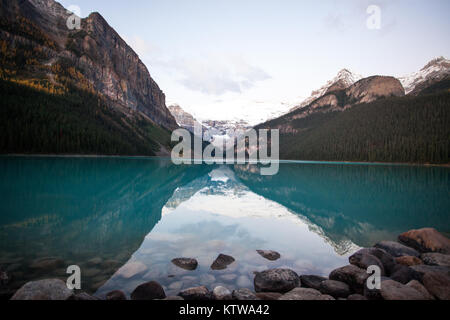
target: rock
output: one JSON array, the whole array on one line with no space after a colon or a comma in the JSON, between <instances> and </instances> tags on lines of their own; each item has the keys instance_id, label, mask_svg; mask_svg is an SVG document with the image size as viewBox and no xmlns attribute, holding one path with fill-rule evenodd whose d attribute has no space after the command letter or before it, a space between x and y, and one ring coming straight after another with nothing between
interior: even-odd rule
<instances>
[{"instance_id":1,"label":"rock","mask_svg":"<svg viewBox=\"0 0 450 320\"><path fill-rule=\"evenodd\" d=\"M383 263L375 256L364 251L360 251L350 256L349 260L350 264L351 264L363 269L367 269L371 266L377 266L381 269L381 274L382 276L386 275Z\"/></svg>"},{"instance_id":2,"label":"rock","mask_svg":"<svg viewBox=\"0 0 450 320\"><path fill-rule=\"evenodd\" d=\"M275 261L281 258L281 256L278 252L274 251L266 250L257 250L258 254L259 254L266 259L271 261Z\"/></svg>"},{"instance_id":3,"label":"rock","mask_svg":"<svg viewBox=\"0 0 450 320\"><path fill-rule=\"evenodd\" d=\"M423 261L417 257L411 256L403 256L395 259L397 263L398 264L406 266L411 266L423 264Z\"/></svg>"},{"instance_id":4,"label":"rock","mask_svg":"<svg viewBox=\"0 0 450 320\"><path fill-rule=\"evenodd\" d=\"M405 284L413 280L419 280L422 278L421 274L416 271L410 267L402 265L398 265L394 268L393 272L390 277L393 280L400 283Z\"/></svg>"},{"instance_id":5,"label":"rock","mask_svg":"<svg viewBox=\"0 0 450 320\"><path fill-rule=\"evenodd\" d=\"M394 257L408 256L412 256L419 257L420 256L419 252L418 252L412 248L406 246L397 242L389 241L383 241L375 245L376 248L382 249L393 256Z\"/></svg>"},{"instance_id":6,"label":"rock","mask_svg":"<svg viewBox=\"0 0 450 320\"><path fill-rule=\"evenodd\" d=\"M400 283L393 280L383 281L381 288L381 294L384 300L424 300L424 295L419 291L413 288Z\"/></svg>"},{"instance_id":7,"label":"rock","mask_svg":"<svg viewBox=\"0 0 450 320\"><path fill-rule=\"evenodd\" d=\"M330 280L340 281L345 283L349 285L351 289L357 293L363 294L364 288L367 280L369 276L365 270L353 265L349 265L335 270L330 274Z\"/></svg>"},{"instance_id":8,"label":"rock","mask_svg":"<svg viewBox=\"0 0 450 320\"><path fill-rule=\"evenodd\" d=\"M170 296L168 297L167 297L164 299L161 300L168 301L184 301L184 299L182 297L178 296Z\"/></svg>"},{"instance_id":9,"label":"rock","mask_svg":"<svg viewBox=\"0 0 450 320\"><path fill-rule=\"evenodd\" d=\"M186 270L191 271L196 270L198 266L198 262L196 259L186 258L177 258L172 260L172 263L178 267L183 269Z\"/></svg>"},{"instance_id":10,"label":"rock","mask_svg":"<svg viewBox=\"0 0 450 320\"><path fill-rule=\"evenodd\" d=\"M226 269L229 265L235 262L235 259L232 257L227 255L221 254L220 254L216 260L213 263L211 267L212 270L222 270Z\"/></svg>"},{"instance_id":11,"label":"rock","mask_svg":"<svg viewBox=\"0 0 450 320\"><path fill-rule=\"evenodd\" d=\"M226 288L222 286L217 286L213 291L213 295L215 300L221 300L219 301L228 300L232 300L232 293Z\"/></svg>"},{"instance_id":12,"label":"rock","mask_svg":"<svg viewBox=\"0 0 450 320\"><path fill-rule=\"evenodd\" d=\"M424 300L435 300L435 299L428 291L419 281L415 280L413 280L407 284L407 286L415 289L420 292L421 292L422 296L423 294Z\"/></svg>"},{"instance_id":13,"label":"rock","mask_svg":"<svg viewBox=\"0 0 450 320\"><path fill-rule=\"evenodd\" d=\"M127 300L126 294L123 291L117 290L109 292L106 296L106 300L111 301L116 301Z\"/></svg>"},{"instance_id":14,"label":"rock","mask_svg":"<svg viewBox=\"0 0 450 320\"><path fill-rule=\"evenodd\" d=\"M98 257L90 259L86 263L86 265L91 266L99 265L102 264L103 260L102 258Z\"/></svg>"},{"instance_id":15,"label":"rock","mask_svg":"<svg viewBox=\"0 0 450 320\"><path fill-rule=\"evenodd\" d=\"M450 267L450 255L447 255L439 253L426 253L421 255L421 257L423 261L426 265L435 266L439 266Z\"/></svg>"},{"instance_id":16,"label":"rock","mask_svg":"<svg viewBox=\"0 0 450 320\"><path fill-rule=\"evenodd\" d=\"M354 301L359 301L368 300L365 296L358 294L355 294L348 296L347 300Z\"/></svg>"},{"instance_id":17,"label":"rock","mask_svg":"<svg viewBox=\"0 0 450 320\"><path fill-rule=\"evenodd\" d=\"M209 274L202 274L199 278L199 282L203 285L208 285L208 286L216 282L216 278L213 275Z\"/></svg>"},{"instance_id":18,"label":"rock","mask_svg":"<svg viewBox=\"0 0 450 320\"><path fill-rule=\"evenodd\" d=\"M54 258L42 258L44 259L39 259L34 261L30 266L30 268L35 269L39 269L47 271L51 271L58 268L63 267L64 267L64 262L62 259Z\"/></svg>"},{"instance_id":19,"label":"rock","mask_svg":"<svg viewBox=\"0 0 450 320\"><path fill-rule=\"evenodd\" d=\"M118 275L126 279L129 279L135 276L143 273L148 270L147 266L141 262L137 261L133 262L128 263L124 266L118 270L117 275Z\"/></svg>"},{"instance_id":20,"label":"rock","mask_svg":"<svg viewBox=\"0 0 450 320\"><path fill-rule=\"evenodd\" d=\"M386 274L389 275L392 271L396 264L396 262L393 256L384 250L379 248L365 248L367 249L362 249L358 252L365 253L366 253L374 256L378 258L382 263L384 267Z\"/></svg>"},{"instance_id":21,"label":"rock","mask_svg":"<svg viewBox=\"0 0 450 320\"><path fill-rule=\"evenodd\" d=\"M364 287L364 297L369 300L382 300L383 298L381 295L381 291L378 289L369 289L367 285L367 283ZM385 281L391 280L390 278L386 277L381 277L381 281L382 283Z\"/></svg>"},{"instance_id":22,"label":"rock","mask_svg":"<svg viewBox=\"0 0 450 320\"><path fill-rule=\"evenodd\" d=\"M279 300L295 300L302 301L323 300L335 300L334 298L328 295L324 295L320 292L317 290L309 288L295 288L278 299Z\"/></svg>"},{"instance_id":23,"label":"rock","mask_svg":"<svg viewBox=\"0 0 450 320\"><path fill-rule=\"evenodd\" d=\"M234 300L245 301L259 300L255 293L248 289L238 289L240 290L235 290L233 291L232 296Z\"/></svg>"},{"instance_id":24,"label":"rock","mask_svg":"<svg viewBox=\"0 0 450 320\"><path fill-rule=\"evenodd\" d=\"M256 292L274 292L285 293L290 291L295 288L300 286L301 282L299 276L294 271L287 269L273 269L257 273L254 280L254 284Z\"/></svg>"},{"instance_id":25,"label":"rock","mask_svg":"<svg viewBox=\"0 0 450 320\"><path fill-rule=\"evenodd\" d=\"M184 290L179 293L179 296L186 300L193 300L204 301L211 300L213 299L213 295L206 287L202 286L198 287L190 288Z\"/></svg>"},{"instance_id":26,"label":"rock","mask_svg":"<svg viewBox=\"0 0 450 320\"><path fill-rule=\"evenodd\" d=\"M9 281L10 281L10 277L6 271L1 271L0 269L0 288L4 287L4 286L8 285Z\"/></svg>"},{"instance_id":27,"label":"rock","mask_svg":"<svg viewBox=\"0 0 450 320\"><path fill-rule=\"evenodd\" d=\"M422 278L425 274L432 273L436 273L444 275L442 276L450 277L450 267L440 266L419 265L410 267L411 268L420 274Z\"/></svg>"},{"instance_id":28,"label":"rock","mask_svg":"<svg viewBox=\"0 0 450 320\"><path fill-rule=\"evenodd\" d=\"M43 280L32 282L27 283L17 291L11 299L12 300L58 300L60 301L67 300L73 295L73 291L68 289L66 283L60 280L56 279L51 279L47 280Z\"/></svg>"},{"instance_id":29,"label":"rock","mask_svg":"<svg viewBox=\"0 0 450 320\"><path fill-rule=\"evenodd\" d=\"M319 290L322 294L330 295L334 297L335 298L347 298L351 293L350 287L345 283L339 281L331 280L326 280L322 282L321 282Z\"/></svg>"},{"instance_id":30,"label":"rock","mask_svg":"<svg viewBox=\"0 0 450 320\"><path fill-rule=\"evenodd\" d=\"M79 293L75 294L68 298L68 300L73 301L97 301L102 300L98 298L90 295L86 293L82 292L83 293Z\"/></svg>"},{"instance_id":31,"label":"rock","mask_svg":"<svg viewBox=\"0 0 450 320\"><path fill-rule=\"evenodd\" d=\"M312 275L301 275L300 278L302 287L315 289L318 290L319 290L320 286L320 284L324 281L329 279L324 277Z\"/></svg>"},{"instance_id":32,"label":"rock","mask_svg":"<svg viewBox=\"0 0 450 320\"><path fill-rule=\"evenodd\" d=\"M274 293L265 292L261 293L256 293L256 297L261 300L270 301L274 301L279 299L282 295L281 293Z\"/></svg>"},{"instance_id":33,"label":"rock","mask_svg":"<svg viewBox=\"0 0 450 320\"><path fill-rule=\"evenodd\" d=\"M450 300L450 277L443 274L435 273L426 273L423 277L423 283L428 292L440 300Z\"/></svg>"},{"instance_id":34,"label":"rock","mask_svg":"<svg viewBox=\"0 0 450 320\"><path fill-rule=\"evenodd\" d=\"M435 252L446 254L450 254L450 239L446 237L440 233L435 229L431 228L423 228L425 229L415 230L409 231L400 235L399 237L399 241L417 250L422 253Z\"/></svg>"},{"instance_id":35,"label":"rock","mask_svg":"<svg viewBox=\"0 0 450 320\"><path fill-rule=\"evenodd\" d=\"M160 284L154 281L153 281L146 283L139 286L131 293L131 299L134 300L151 300L162 299L166 298L166 294L165 294L164 290Z\"/></svg>"}]
</instances>

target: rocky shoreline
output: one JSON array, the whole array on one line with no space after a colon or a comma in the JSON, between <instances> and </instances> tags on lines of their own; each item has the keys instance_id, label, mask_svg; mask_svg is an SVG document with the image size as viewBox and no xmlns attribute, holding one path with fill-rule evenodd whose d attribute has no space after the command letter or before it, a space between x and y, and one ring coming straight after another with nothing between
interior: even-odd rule
<instances>
[{"instance_id":1,"label":"rocky shoreline","mask_svg":"<svg viewBox=\"0 0 450 320\"><path fill-rule=\"evenodd\" d=\"M377 243L374 247L361 249L349 258L349 265L337 269L331 272L328 278L314 275L298 275L295 271L287 269L271 269L255 273L254 282L254 291L247 289L237 289L232 291L222 286L211 288L204 286L190 288L180 291L177 296L166 296L164 289L158 282L152 281L139 285L131 294L131 300L188 300L201 301L214 300L225 301L230 300L241 301L264 300L450 300L450 240L434 229L413 230L402 234L398 237L398 242L384 241ZM126 294L118 289L101 298L70 290L62 280L49 279L27 283L16 292L10 300L128 300ZM211 270L223 270L235 262L235 258L221 253L211 265ZM198 267L196 258L178 258L171 261L178 268L192 271ZM367 284L372 276L370 269L375 265L380 272L381 289L370 289ZM275 261L282 256L276 251L257 250L258 254L270 261ZM8 283L8 274L2 271L0 275L0 286Z\"/></svg>"}]
</instances>

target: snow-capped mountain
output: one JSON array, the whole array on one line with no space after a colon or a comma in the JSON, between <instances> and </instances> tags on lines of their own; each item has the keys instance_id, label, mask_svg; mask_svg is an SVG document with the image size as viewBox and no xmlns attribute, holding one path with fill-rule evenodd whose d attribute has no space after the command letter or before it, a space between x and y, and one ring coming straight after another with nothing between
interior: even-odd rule
<instances>
[{"instance_id":1,"label":"snow-capped mountain","mask_svg":"<svg viewBox=\"0 0 450 320\"><path fill-rule=\"evenodd\" d=\"M333 91L346 89L360 80L363 79L363 76L352 72L347 69L343 69L338 72L337 76L328 82L318 90L312 92L311 96L305 100L299 105L290 110L293 111L308 105L317 99L323 96L328 93Z\"/></svg>"},{"instance_id":2,"label":"snow-capped mountain","mask_svg":"<svg viewBox=\"0 0 450 320\"><path fill-rule=\"evenodd\" d=\"M419 71L411 74L407 76L399 78L407 94L414 94L419 92L426 87L432 84L445 78L450 76L450 60L443 57L439 57L429 62L426 66Z\"/></svg>"}]
</instances>

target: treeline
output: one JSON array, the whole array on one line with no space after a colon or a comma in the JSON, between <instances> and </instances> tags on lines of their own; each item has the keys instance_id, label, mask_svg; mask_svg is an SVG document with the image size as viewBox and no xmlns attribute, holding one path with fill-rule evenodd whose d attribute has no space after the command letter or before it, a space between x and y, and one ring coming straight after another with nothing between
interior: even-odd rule
<instances>
[{"instance_id":1,"label":"treeline","mask_svg":"<svg viewBox=\"0 0 450 320\"><path fill-rule=\"evenodd\" d=\"M161 149L159 144L170 147L170 133L138 115L129 118L124 114L109 108L103 100L94 94L72 87L65 94L53 94L24 85L8 81L0 80L0 154L7 154L17 153L24 154L91 154L114 155L138 155L153 156Z\"/></svg>"},{"instance_id":2,"label":"treeline","mask_svg":"<svg viewBox=\"0 0 450 320\"><path fill-rule=\"evenodd\" d=\"M361 104L343 112L318 113L303 119L294 120L288 124L297 132L290 134L282 134L280 140L280 155L282 159L338 161L400 162L413 163L449 163L450 137L450 95L448 89L440 92L416 97L391 98L381 100L368 104ZM446 89L441 85L440 89Z\"/></svg>"}]
</instances>

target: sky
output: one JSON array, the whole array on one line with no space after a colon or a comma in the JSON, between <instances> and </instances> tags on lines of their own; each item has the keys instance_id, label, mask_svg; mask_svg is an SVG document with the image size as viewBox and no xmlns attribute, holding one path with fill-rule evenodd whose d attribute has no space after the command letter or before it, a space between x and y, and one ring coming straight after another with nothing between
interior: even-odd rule
<instances>
[{"instance_id":1,"label":"sky","mask_svg":"<svg viewBox=\"0 0 450 320\"><path fill-rule=\"evenodd\" d=\"M149 70L151 75L165 93L168 105L177 104L201 120L211 119L222 120L244 119L253 124L261 122L298 104L336 75L343 68L364 76L379 75L404 76L419 70L431 59L441 56L450 57L450 0L328 0L315 1L289 0L130 0L126 1L86 0L64 0L59 2L67 8L73 4L81 9L81 16L85 17L95 11L100 13L108 22L138 54ZM368 7L375 5L380 9L380 29L368 28L368 21L378 21L374 11L368 12Z\"/></svg>"}]
</instances>

